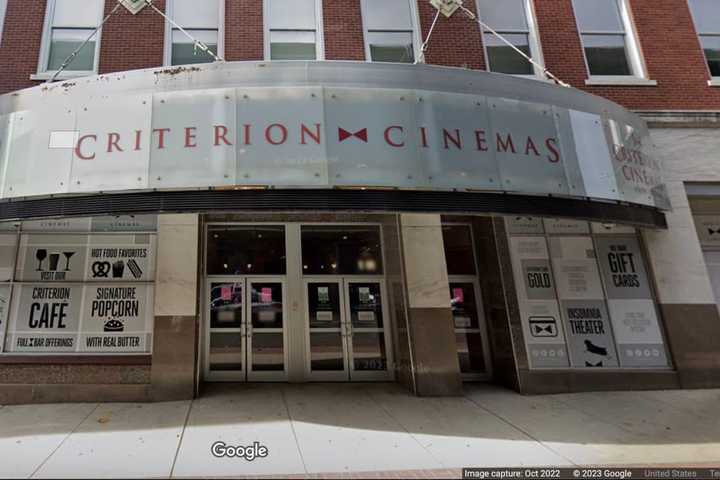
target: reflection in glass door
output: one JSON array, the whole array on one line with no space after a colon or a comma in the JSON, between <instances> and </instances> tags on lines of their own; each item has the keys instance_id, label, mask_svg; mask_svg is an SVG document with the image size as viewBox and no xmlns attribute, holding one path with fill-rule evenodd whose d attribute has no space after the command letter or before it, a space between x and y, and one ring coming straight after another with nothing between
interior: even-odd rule
<instances>
[{"instance_id":1,"label":"reflection in glass door","mask_svg":"<svg viewBox=\"0 0 720 480\"><path fill-rule=\"evenodd\" d=\"M285 286L283 280L275 278L233 277L228 279L218 278L208 279L208 298L209 331L206 340L206 355L205 376L207 380L218 381L284 381L287 377L286 367L285 328Z\"/></svg>"},{"instance_id":2,"label":"reflection in glass door","mask_svg":"<svg viewBox=\"0 0 720 480\"><path fill-rule=\"evenodd\" d=\"M477 278L450 277L450 296L458 356L461 373L465 379L472 380L489 379L490 375L489 347L487 340L485 325L485 318Z\"/></svg>"},{"instance_id":3,"label":"reflection in glass door","mask_svg":"<svg viewBox=\"0 0 720 480\"><path fill-rule=\"evenodd\" d=\"M355 279L332 277L324 277L320 279L305 279L307 335L307 355L306 372L310 380L323 381L372 380L388 380L392 378L391 364L384 283L381 279Z\"/></svg>"}]
</instances>

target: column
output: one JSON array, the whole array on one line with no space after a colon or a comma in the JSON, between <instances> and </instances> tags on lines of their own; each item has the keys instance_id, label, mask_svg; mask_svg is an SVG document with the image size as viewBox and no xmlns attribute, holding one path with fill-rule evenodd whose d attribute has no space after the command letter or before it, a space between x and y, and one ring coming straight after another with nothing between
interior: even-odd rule
<instances>
[{"instance_id":1,"label":"column","mask_svg":"<svg viewBox=\"0 0 720 480\"><path fill-rule=\"evenodd\" d=\"M400 217L404 267L407 291L409 339L416 393L421 396L440 396L461 395L462 387L449 295L449 285L444 250L440 215L418 214L404 214Z\"/></svg>"},{"instance_id":2,"label":"column","mask_svg":"<svg viewBox=\"0 0 720 480\"><path fill-rule=\"evenodd\" d=\"M159 216L154 318L154 333L151 375L152 398L156 401L176 400L193 398L195 391L198 322L199 218L198 214L171 214Z\"/></svg>"},{"instance_id":3,"label":"column","mask_svg":"<svg viewBox=\"0 0 720 480\"><path fill-rule=\"evenodd\" d=\"M667 339L679 377L681 385L686 388L716 387L720 382L720 347L717 340L720 336L720 318L702 252L685 188L683 182L676 181L667 183L673 210L665 213L669 228L665 230L645 230L643 234L648 251L648 257L654 274L659 304L666 329Z\"/></svg>"}]
</instances>

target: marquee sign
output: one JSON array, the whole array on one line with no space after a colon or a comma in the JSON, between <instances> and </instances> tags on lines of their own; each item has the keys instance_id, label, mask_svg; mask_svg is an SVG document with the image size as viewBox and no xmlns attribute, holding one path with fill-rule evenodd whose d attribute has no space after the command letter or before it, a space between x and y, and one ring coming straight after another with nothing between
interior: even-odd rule
<instances>
[{"instance_id":1,"label":"marquee sign","mask_svg":"<svg viewBox=\"0 0 720 480\"><path fill-rule=\"evenodd\" d=\"M613 200L660 208L669 207L660 167L650 150L647 129L640 119L605 100L538 82L483 73L419 66L283 62L276 64L219 64L166 70L127 72L120 78L98 77L66 85L31 89L0 98L0 153L7 163L2 171L0 198L144 190L252 187L295 188L363 187L507 192Z\"/></svg>"}]
</instances>

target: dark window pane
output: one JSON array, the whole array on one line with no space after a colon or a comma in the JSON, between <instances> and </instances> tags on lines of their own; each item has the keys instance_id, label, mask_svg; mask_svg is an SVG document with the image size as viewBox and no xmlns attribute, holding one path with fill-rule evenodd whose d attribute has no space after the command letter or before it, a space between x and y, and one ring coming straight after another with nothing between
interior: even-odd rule
<instances>
[{"instance_id":1,"label":"dark window pane","mask_svg":"<svg viewBox=\"0 0 720 480\"><path fill-rule=\"evenodd\" d=\"M47 68L50 71L58 70L66 59L90 36L93 30L71 30L53 29ZM93 38L79 52L65 70L70 71L94 71L95 42Z\"/></svg>"},{"instance_id":2,"label":"dark window pane","mask_svg":"<svg viewBox=\"0 0 720 480\"><path fill-rule=\"evenodd\" d=\"M359 283L351 282L348 287L349 293L349 298L351 322L354 328L383 328L383 320L382 299L380 291L380 285L377 283Z\"/></svg>"},{"instance_id":3,"label":"dark window pane","mask_svg":"<svg viewBox=\"0 0 720 480\"><path fill-rule=\"evenodd\" d=\"M252 358L251 362L253 371L282 371L284 368L284 341L282 333L255 333L252 338L252 350L251 352Z\"/></svg>"},{"instance_id":4,"label":"dark window pane","mask_svg":"<svg viewBox=\"0 0 720 480\"><path fill-rule=\"evenodd\" d=\"M283 226L211 226L208 231L207 248L208 253L207 264L207 274L212 275L286 274L285 232Z\"/></svg>"},{"instance_id":5,"label":"dark window pane","mask_svg":"<svg viewBox=\"0 0 720 480\"><path fill-rule=\"evenodd\" d=\"M627 56L624 35L583 35L586 56L590 74L594 76L617 75L625 76L632 75Z\"/></svg>"},{"instance_id":6,"label":"dark window pane","mask_svg":"<svg viewBox=\"0 0 720 480\"><path fill-rule=\"evenodd\" d=\"M455 329L475 329L479 328L479 311L473 283L450 283L450 290L451 306L454 322Z\"/></svg>"},{"instance_id":7,"label":"dark window pane","mask_svg":"<svg viewBox=\"0 0 720 480\"><path fill-rule=\"evenodd\" d=\"M205 63L210 63L215 60L210 54L195 47L195 44L182 32L178 30L173 30L172 35L172 56L171 61L172 65L183 65ZM186 30L193 38L206 44L213 53L217 56L218 46L218 30L199 30Z\"/></svg>"},{"instance_id":8,"label":"dark window pane","mask_svg":"<svg viewBox=\"0 0 720 480\"><path fill-rule=\"evenodd\" d=\"M412 45L370 45L371 60L375 62L414 63L414 54Z\"/></svg>"},{"instance_id":9,"label":"dark window pane","mask_svg":"<svg viewBox=\"0 0 720 480\"><path fill-rule=\"evenodd\" d=\"M258 283L252 282L251 293L251 321L254 329L283 328L283 301L282 284L274 282L272 283Z\"/></svg>"},{"instance_id":10,"label":"dark window pane","mask_svg":"<svg viewBox=\"0 0 720 480\"><path fill-rule=\"evenodd\" d=\"M344 370L344 353L343 342L341 333L318 333L312 332L310 335L310 345L311 367L311 371L340 371Z\"/></svg>"},{"instance_id":11,"label":"dark window pane","mask_svg":"<svg viewBox=\"0 0 720 480\"><path fill-rule=\"evenodd\" d=\"M443 233L443 239L448 275L473 275L476 273L472 240L471 229L469 225L443 225L442 229Z\"/></svg>"},{"instance_id":12,"label":"dark window pane","mask_svg":"<svg viewBox=\"0 0 720 480\"><path fill-rule=\"evenodd\" d=\"M483 351L482 338L480 333L474 333L464 332L464 333L456 332L456 342L461 373L485 373L486 369Z\"/></svg>"},{"instance_id":13,"label":"dark window pane","mask_svg":"<svg viewBox=\"0 0 720 480\"><path fill-rule=\"evenodd\" d=\"M172 65L185 65L206 63L210 63L214 62L214 58L206 52L196 49L193 44L185 43L181 43L179 44L174 44L172 48ZM217 56L217 44L207 44L210 50Z\"/></svg>"},{"instance_id":14,"label":"dark window pane","mask_svg":"<svg viewBox=\"0 0 720 480\"><path fill-rule=\"evenodd\" d=\"M308 283L309 328L340 328L341 322L341 312L339 283Z\"/></svg>"},{"instance_id":15,"label":"dark window pane","mask_svg":"<svg viewBox=\"0 0 720 480\"><path fill-rule=\"evenodd\" d=\"M303 273L307 275L338 274L382 274L383 268L379 227L369 226L304 226L302 230L302 243Z\"/></svg>"},{"instance_id":16,"label":"dark window pane","mask_svg":"<svg viewBox=\"0 0 720 480\"><path fill-rule=\"evenodd\" d=\"M711 75L714 77L720 77L720 36L703 36L701 40L710 71Z\"/></svg>"},{"instance_id":17,"label":"dark window pane","mask_svg":"<svg viewBox=\"0 0 720 480\"><path fill-rule=\"evenodd\" d=\"M488 54L488 59L490 71L500 73L520 75L532 75L534 72L532 64L525 59L516 51L497 38L494 34L486 33L484 37ZM506 39L528 56L531 56L529 44L529 39L527 34L502 34Z\"/></svg>"},{"instance_id":18,"label":"dark window pane","mask_svg":"<svg viewBox=\"0 0 720 480\"><path fill-rule=\"evenodd\" d=\"M384 334L381 332L355 332L352 337L353 359L354 370L359 371L382 371L387 370L387 357Z\"/></svg>"},{"instance_id":19,"label":"dark window pane","mask_svg":"<svg viewBox=\"0 0 720 480\"><path fill-rule=\"evenodd\" d=\"M223 333L211 332L210 337L210 370L217 371L233 371L242 370L243 352L242 344L243 340L241 333Z\"/></svg>"},{"instance_id":20,"label":"dark window pane","mask_svg":"<svg viewBox=\"0 0 720 480\"><path fill-rule=\"evenodd\" d=\"M242 283L215 283L211 283L210 302L210 325L212 329L221 328L237 328L241 327L242 321L244 298L244 292Z\"/></svg>"},{"instance_id":21,"label":"dark window pane","mask_svg":"<svg viewBox=\"0 0 720 480\"><path fill-rule=\"evenodd\" d=\"M271 60L316 60L316 45L313 43L271 43Z\"/></svg>"}]
</instances>

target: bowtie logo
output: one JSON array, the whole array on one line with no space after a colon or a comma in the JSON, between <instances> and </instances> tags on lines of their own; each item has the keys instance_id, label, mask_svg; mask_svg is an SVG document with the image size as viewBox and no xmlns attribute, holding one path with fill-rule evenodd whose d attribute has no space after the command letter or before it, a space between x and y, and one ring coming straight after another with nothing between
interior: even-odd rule
<instances>
[{"instance_id":1,"label":"bowtie logo","mask_svg":"<svg viewBox=\"0 0 720 480\"><path fill-rule=\"evenodd\" d=\"M367 128L364 128L353 133L346 130L342 128L338 128L338 133L339 141L342 142L349 138L354 137L366 143L368 142L368 135Z\"/></svg>"},{"instance_id":2,"label":"bowtie logo","mask_svg":"<svg viewBox=\"0 0 720 480\"><path fill-rule=\"evenodd\" d=\"M715 234L720 234L720 228L718 229L713 230L712 228L708 228L708 232L710 236L714 235Z\"/></svg>"}]
</instances>

